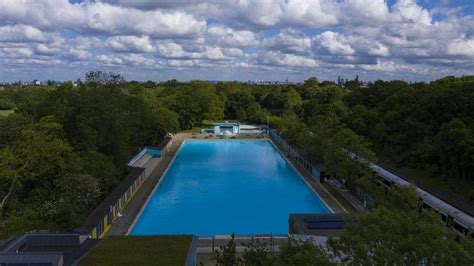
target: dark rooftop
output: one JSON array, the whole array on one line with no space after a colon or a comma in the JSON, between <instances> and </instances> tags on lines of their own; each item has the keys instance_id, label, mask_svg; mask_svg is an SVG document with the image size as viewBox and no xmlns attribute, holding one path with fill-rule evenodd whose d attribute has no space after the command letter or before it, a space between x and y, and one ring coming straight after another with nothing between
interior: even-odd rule
<instances>
[{"instance_id":1,"label":"dark rooftop","mask_svg":"<svg viewBox=\"0 0 474 266\"><path fill-rule=\"evenodd\" d=\"M343 214L289 214L289 233L291 234L310 235L315 236L332 237L338 237L344 228L347 221L351 220L350 216Z\"/></svg>"}]
</instances>

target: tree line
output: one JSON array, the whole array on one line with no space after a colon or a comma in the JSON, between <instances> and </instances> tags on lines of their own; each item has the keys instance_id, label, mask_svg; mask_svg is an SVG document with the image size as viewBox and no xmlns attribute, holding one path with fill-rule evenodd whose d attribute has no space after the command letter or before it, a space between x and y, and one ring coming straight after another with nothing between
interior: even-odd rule
<instances>
[{"instance_id":1,"label":"tree line","mask_svg":"<svg viewBox=\"0 0 474 266\"><path fill-rule=\"evenodd\" d=\"M157 145L167 133L201 126L204 120L235 120L255 124L265 124L268 118L272 127L282 132L289 142L298 147L313 161L325 163L330 175L344 179L349 188L353 188L367 169L366 165L347 156L349 151L369 160L376 160L377 156L388 158L401 166L418 169L431 178L442 178L453 183L459 180L474 182L474 77L447 77L433 82L411 84L401 81L377 81L363 88L356 82L349 82L344 88L328 81L319 82L316 78L310 78L302 84L275 85L267 86L229 82L210 84L204 81L180 82L172 80L163 83L127 81L118 74L99 72L88 72L83 82L65 83L60 86L26 86L18 84L5 87L0 93L0 102L3 109L15 109L14 114L0 117L0 238L18 232L36 229L69 230L81 224L87 215L121 180L127 174L126 161L144 145Z\"/></svg>"}]
</instances>

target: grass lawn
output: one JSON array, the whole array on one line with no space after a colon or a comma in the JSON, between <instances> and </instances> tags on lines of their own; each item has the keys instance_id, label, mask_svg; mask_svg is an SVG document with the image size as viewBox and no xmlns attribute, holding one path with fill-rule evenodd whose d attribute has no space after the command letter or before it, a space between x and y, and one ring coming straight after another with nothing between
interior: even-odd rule
<instances>
[{"instance_id":1,"label":"grass lawn","mask_svg":"<svg viewBox=\"0 0 474 266\"><path fill-rule=\"evenodd\" d=\"M180 131L177 133L200 133L202 128L203 127L193 127L193 128L185 130Z\"/></svg>"},{"instance_id":2,"label":"grass lawn","mask_svg":"<svg viewBox=\"0 0 474 266\"><path fill-rule=\"evenodd\" d=\"M14 110L0 110L0 116L7 116L12 113L14 113Z\"/></svg>"},{"instance_id":3,"label":"grass lawn","mask_svg":"<svg viewBox=\"0 0 474 266\"><path fill-rule=\"evenodd\" d=\"M136 265L184 265L192 239L191 235L181 235L179 236L111 236L105 239L93 250L84 258L80 261L79 265Z\"/></svg>"}]
</instances>

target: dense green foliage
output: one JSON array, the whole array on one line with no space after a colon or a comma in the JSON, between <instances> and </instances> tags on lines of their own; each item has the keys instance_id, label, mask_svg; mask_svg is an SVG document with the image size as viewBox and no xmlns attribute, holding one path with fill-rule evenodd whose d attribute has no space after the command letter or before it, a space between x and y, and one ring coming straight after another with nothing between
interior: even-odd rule
<instances>
[{"instance_id":1,"label":"dense green foliage","mask_svg":"<svg viewBox=\"0 0 474 266\"><path fill-rule=\"evenodd\" d=\"M272 265L277 266L319 265L336 265L335 263L331 262L326 253L310 241L306 241L289 238L287 243L278 246L278 252L271 252L270 247L267 243L261 242L257 239L255 242L249 243L241 243L245 248L241 254L237 254L236 247L238 245L232 233L232 238L227 244L220 247L216 252L214 259L217 265L224 266L249 265L256 266L268 266Z\"/></svg>"},{"instance_id":2,"label":"dense green foliage","mask_svg":"<svg viewBox=\"0 0 474 266\"><path fill-rule=\"evenodd\" d=\"M0 118L0 214L2 218L0 225L0 233L5 236L17 232L36 229L61 230L71 229L81 224L90 211L115 187L126 174L126 162L141 146L158 144L167 132L175 132L179 129L178 114L157 103L158 97L139 92L133 93L113 85L87 84L76 88L69 82L57 88L13 88L5 92L15 103L17 107L15 114Z\"/></svg>"},{"instance_id":3,"label":"dense green foliage","mask_svg":"<svg viewBox=\"0 0 474 266\"><path fill-rule=\"evenodd\" d=\"M200 81L182 83L172 80L164 83L125 81L123 77L110 73L89 72L83 84L64 83L61 87L12 85L0 93L0 109L14 109L16 113L0 117L0 238L21 231L37 229L66 230L80 225L89 212L115 187L126 174L126 161L143 146L158 144L167 133L201 126L203 121L232 120L257 124L267 124L267 118L272 127L284 133L285 138L309 157L313 162L325 164L329 174L343 180L350 189L361 182L360 176L369 172L365 161L357 160L352 153L371 161L381 157L389 159L397 165L414 169L424 177L443 180L454 185L461 181L468 185L462 188L474 193L474 77L449 77L429 83L408 84L402 81L378 81L364 88L354 81L345 87L340 87L331 82L320 82L315 78L310 78L303 84L275 85L265 86L227 82L214 85ZM441 238L449 238L431 224L430 215L423 218L411 212L401 215L392 212L381 200L378 204L382 207L367 218L361 217L361 225L372 220L385 223L384 217L399 217L401 226L417 219L425 219L418 231L439 233ZM436 261L446 262L436 257ZM252 249L257 253L264 251ZM399 257L390 260L399 261Z\"/></svg>"},{"instance_id":4,"label":"dense green foliage","mask_svg":"<svg viewBox=\"0 0 474 266\"><path fill-rule=\"evenodd\" d=\"M466 237L457 242L454 233L440 223L438 214L433 211L427 213L420 211L418 196L414 186L410 187L396 187L386 192L381 187L379 193L375 193L378 207L371 212L357 214L354 221L345 228L340 237L329 241L330 249L337 259L351 265L416 265L423 261L427 265L472 265L474 261L474 238Z\"/></svg>"},{"instance_id":5,"label":"dense green foliage","mask_svg":"<svg viewBox=\"0 0 474 266\"><path fill-rule=\"evenodd\" d=\"M384 82L376 82L371 86L353 91L345 100L350 108L358 110L354 117L358 121L351 126L356 132L370 139L379 154L394 161L399 165L419 169L432 176L441 176L445 178L454 178L474 180L474 77L468 77L458 78L448 77L428 84L408 84L400 81Z\"/></svg>"}]
</instances>

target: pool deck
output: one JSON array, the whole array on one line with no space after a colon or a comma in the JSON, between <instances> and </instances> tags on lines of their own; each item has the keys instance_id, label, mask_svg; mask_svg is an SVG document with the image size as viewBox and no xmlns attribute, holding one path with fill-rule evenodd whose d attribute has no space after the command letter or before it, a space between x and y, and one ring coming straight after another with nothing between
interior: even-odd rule
<instances>
[{"instance_id":1,"label":"pool deck","mask_svg":"<svg viewBox=\"0 0 474 266\"><path fill-rule=\"evenodd\" d=\"M158 163L141 187L127 205L122 213L122 217L120 217L112 224L111 229L107 232L106 237L110 235L126 235L130 227L139 213L157 184L160 180L166 170L176 154L183 141L175 138L169 150Z\"/></svg>"},{"instance_id":2,"label":"pool deck","mask_svg":"<svg viewBox=\"0 0 474 266\"><path fill-rule=\"evenodd\" d=\"M106 237L112 235L126 235L153 191L177 153L182 143L188 139L221 139L214 136L204 135L196 133L180 133L173 136L173 143L168 151L158 163L141 187L127 205L122 213L122 216L115 221L106 235ZM360 202L352 201L350 197L344 196L333 188L326 184L322 184L311 177L309 173L291 158L286 158L319 196L335 213L351 213L359 211ZM262 140L266 138L261 135L245 134L239 136L235 139L258 139ZM272 142L281 152L283 148L277 142Z\"/></svg>"},{"instance_id":3,"label":"pool deck","mask_svg":"<svg viewBox=\"0 0 474 266\"><path fill-rule=\"evenodd\" d=\"M283 150L283 146L273 141L272 142L280 151L285 157L293 166L311 187L327 205L332 209L334 213L354 213L363 210L363 206L361 209L361 203L347 195L343 195L327 184L318 182L313 178L309 172L296 162L293 158L286 156Z\"/></svg>"}]
</instances>

